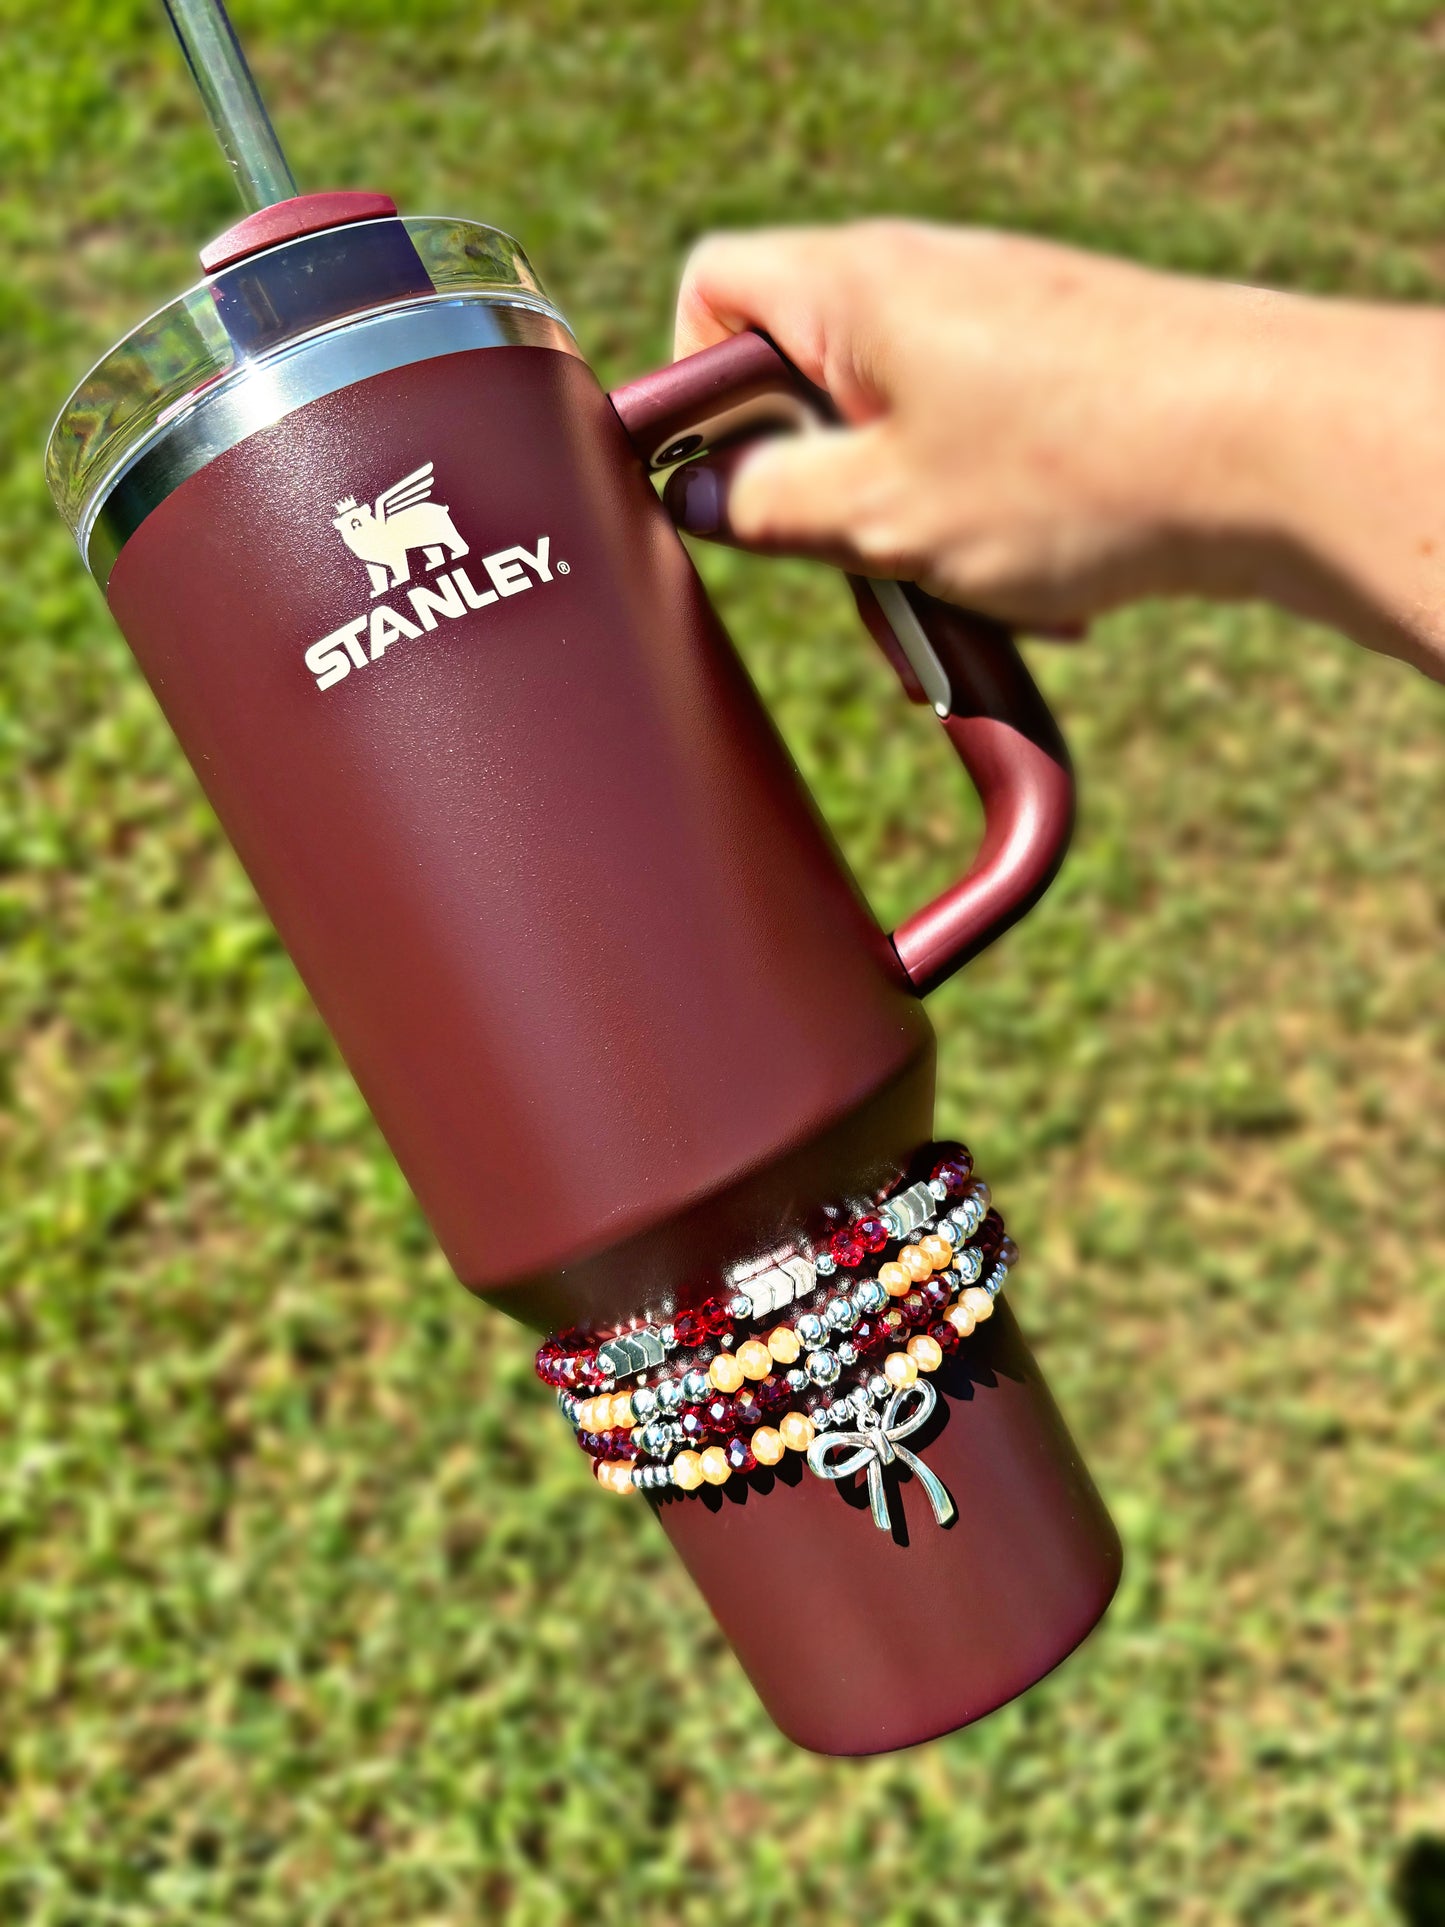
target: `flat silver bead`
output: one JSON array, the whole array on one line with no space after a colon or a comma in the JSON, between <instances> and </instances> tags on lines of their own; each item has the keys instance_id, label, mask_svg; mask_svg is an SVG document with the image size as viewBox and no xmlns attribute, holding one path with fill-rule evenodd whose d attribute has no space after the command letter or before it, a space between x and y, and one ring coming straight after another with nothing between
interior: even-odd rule
<instances>
[{"instance_id":1,"label":"flat silver bead","mask_svg":"<svg viewBox=\"0 0 1445 1927\"><path fill-rule=\"evenodd\" d=\"M799 1276L791 1266L779 1266L770 1275L772 1293L769 1315L782 1311L800 1295L812 1290L816 1283L811 1266L807 1267L806 1282L801 1282Z\"/></svg>"},{"instance_id":2,"label":"flat silver bead","mask_svg":"<svg viewBox=\"0 0 1445 1927\"><path fill-rule=\"evenodd\" d=\"M774 1299L773 1273L771 1268L751 1277L740 1290L739 1296L745 1297L747 1310L741 1315L746 1322L767 1316L771 1309Z\"/></svg>"},{"instance_id":3,"label":"flat silver bead","mask_svg":"<svg viewBox=\"0 0 1445 1927\"><path fill-rule=\"evenodd\" d=\"M599 1349L599 1360L606 1370L620 1376L629 1376L661 1362L664 1356L664 1350L658 1334L649 1328L640 1329L619 1335L603 1344Z\"/></svg>"},{"instance_id":4,"label":"flat silver bead","mask_svg":"<svg viewBox=\"0 0 1445 1927\"><path fill-rule=\"evenodd\" d=\"M919 1215L915 1212L910 1194L905 1192L892 1199L882 1214L892 1237L898 1239L905 1237L915 1229L920 1221Z\"/></svg>"},{"instance_id":5,"label":"flat silver bead","mask_svg":"<svg viewBox=\"0 0 1445 1927\"><path fill-rule=\"evenodd\" d=\"M910 1231L919 1228L934 1216L934 1201L926 1183L919 1183L910 1187L899 1202L905 1205L911 1215Z\"/></svg>"},{"instance_id":6,"label":"flat silver bead","mask_svg":"<svg viewBox=\"0 0 1445 1927\"><path fill-rule=\"evenodd\" d=\"M814 1262L800 1254L783 1260L778 1269L788 1281L790 1288L786 1296L780 1300L780 1304L790 1302L794 1299L805 1296L816 1287L816 1274Z\"/></svg>"}]
</instances>

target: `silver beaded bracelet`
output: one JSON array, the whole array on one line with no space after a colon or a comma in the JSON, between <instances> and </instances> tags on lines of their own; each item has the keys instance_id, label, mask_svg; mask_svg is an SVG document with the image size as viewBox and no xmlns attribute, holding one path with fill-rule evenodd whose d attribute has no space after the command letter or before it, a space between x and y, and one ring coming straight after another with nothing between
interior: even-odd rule
<instances>
[{"instance_id":1,"label":"silver beaded bracelet","mask_svg":"<svg viewBox=\"0 0 1445 1927\"><path fill-rule=\"evenodd\" d=\"M809 1295L820 1281L838 1270L836 1259L825 1249L810 1256L799 1253L763 1260L761 1268L736 1268L726 1276L731 1295L725 1309L740 1322L756 1322ZM613 1337L598 1347L598 1360L615 1382L654 1368L688 1341L675 1320L661 1325L644 1325ZM915 1183L884 1202L874 1213L894 1241L911 1236L930 1224L948 1195L946 1184L936 1180Z\"/></svg>"},{"instance_id":2,"label":"silver beaded bracelet","mask_svg":"<svg viewBox=\"0 0 1445 1927\"><path fill-rule=\"evenodd\" d=\"M634 1463L634 1484L654 1488L672 1483L668 1459L687 1442L674 1415L686 1405L699 1403L713 1395L715 1388L705 1374L692 1373L677 1381L665 1381L668 1397L638 1408L638 1389L630 1395L636 1421L631 1437L643 1459L665 1463ZM793 1367L786 1374L788 1387L797 1397L836 1386L845 1370L859 1363L856 1350L845 1336L836 1346L811 1353L807 1368ZM982 1277L982 1258L975 1248L962 1249L957 1256L972 1263L949 1268L939 1276L948 1283L955 1303L973 1289L986 1295L990 1307L1007 1281L1013 1260L1011 1239L1009 1257L996 1259L986 1277ZM872 1373L866 1381L808 1414L817 1432L854 1424L870 1402L886 1396L884 1373ZM867 1302L857 1306L847 1326L835 1325L833 1333L850 1328L864 1314L880 1309L866 1283L856 1289L858 1299L867 1293ZM976 1298L967 1306L977 1324L989 1315ZM667 1477L642 1477L649 1470ZM939 1318L949 1317L945 1308ZM660 1394L665 1387L651 1388Z\"/></svg>"},{"instance_id":3,"label":"silver beaded bracelet","mask_svg":"<svg viewBox=\"0 0 1445 1927\"><path fill-rule=\"evenodd\" d=\"M892 1295L878 1277L842 1282L831 1298L768 1335L771 1362L784 1367L790 1389L799 1394L812 1385L823 1388L837 1381L841 1370L856 1363L856 1352L845 1336L862 1316L884 1310ZM718 1358L633 1387L628 1400L635 1424L669 1416L718 1392L736 1391L742 1372L731 1363L744 1350L730 1334L720 1338ZM922 1183L903 1195L908 1204L895 1217L917 1235L946 1231L954 1248L951 1262L963 1273L962 1285L978 1282L983 1257L966 1243L982 1226L992 1198L988 1185L976 1180L965 1197L948 1212ZM598 1394L586 1399L562 1390L558 1404L579 1431L598 1429L586 1424L586 1408L598 1403ZM727 1308L734 1317L744 1316L736 1299ZM674 1327L669 1325L659 1334L675 1341ZM919 1192L927 1197L927 1214L920 1209ZM785 1341L790 1331L797 1343Z\"/></svg>"}]
</instances>

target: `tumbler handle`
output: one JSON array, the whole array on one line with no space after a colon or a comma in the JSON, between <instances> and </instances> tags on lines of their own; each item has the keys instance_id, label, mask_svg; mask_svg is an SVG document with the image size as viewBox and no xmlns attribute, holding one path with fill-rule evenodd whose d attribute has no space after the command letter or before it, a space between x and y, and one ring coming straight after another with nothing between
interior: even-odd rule
<instances>
[{"instance_id":1,"label":"tumbler handle","mask_svg":"<svg viewBox=\"0 0 1445 1927\"><path fill-rule=\"evenodd\" d=\"M891 939L907 979L921 996L932 990L1027 912L1043 893L1059 867L1072 830L1075 784L1061 733L1004 626L936 600L909 583L850 577L862 619L898 673L911 700L931 702L982 800L985 822L980 846L966 875L901 924ZM827 397L805 380L765 336L748 330L615 390L610 398L642 462L653 472L690 458L723 438L753 427L802 426L835 417Z\"/></svg>"}]
</instances>

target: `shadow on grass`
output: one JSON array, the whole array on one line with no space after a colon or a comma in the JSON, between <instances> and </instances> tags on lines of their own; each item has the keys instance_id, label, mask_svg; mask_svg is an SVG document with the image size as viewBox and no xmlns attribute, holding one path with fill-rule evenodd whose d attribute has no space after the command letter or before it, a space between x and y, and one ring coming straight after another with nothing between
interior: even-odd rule
<instances>
[{"instance_id":1,"label":"shadow on grass","mask_svg":"<svg viewBox=\"0 0 1445 1927\"><path fill-rule=\"evenodd\" d=\"M1429 1835L1420 1835L1410 1842L1398 1862L1391 1894L1405 1927L1445 1927L1445 1839Z\"/></svg>"}]
</instances>

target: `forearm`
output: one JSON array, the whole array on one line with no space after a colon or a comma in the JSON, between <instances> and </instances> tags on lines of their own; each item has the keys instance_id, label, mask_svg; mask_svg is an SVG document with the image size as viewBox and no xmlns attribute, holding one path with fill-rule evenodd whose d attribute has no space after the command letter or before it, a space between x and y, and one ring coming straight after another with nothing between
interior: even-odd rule
<instances>
[{"instance_id":1,"label":"forearm","mask_svg":"<svg viewBox=\"0 0 1445 1927\"><path fill-rule=\"evenodd\" d=\"M1433 311L1273 296L1253 298L1259 324L1239 361L1249 367L1228 412L1233 442L1194 506L1205 539L1211 534L1208 492L1234 516L1241 561L1254 549L1264 579L1245 589L1267 595L1298 613L1335 626L1366 646L1405 658L1436 679L1445 680L1445 318ZM1215 543L1221 557L1231 545Z\"/></svg>"},{"instance_id":2,"label":"forearm","mask_svg":"<svg viewBox=\"0 0 1445 1927\"><path fill-rule=\"evenodd\" d=\"M668 496L686 526L749 546L815 555L867 573L898 575L1027 629L1084 620L1144 595L1263 597L1445 678L1445 317L1432 311L1313 299L1159 273L1021 237L891 222L715 240L694 256L681 296L677 345L683 353L744 324L763 327L840 408L843 429L757 448L694 490L685 471Z\"/></svg>"}]
</instances>

